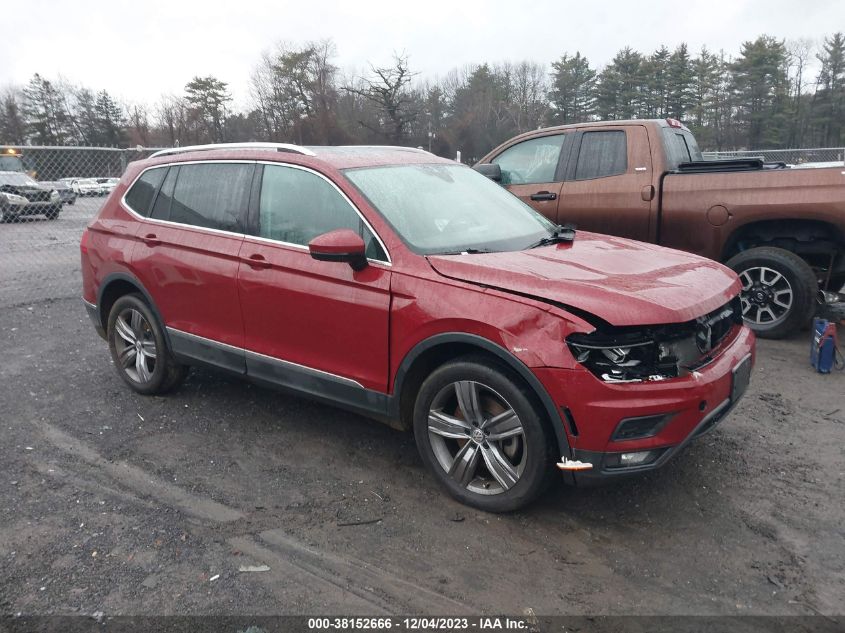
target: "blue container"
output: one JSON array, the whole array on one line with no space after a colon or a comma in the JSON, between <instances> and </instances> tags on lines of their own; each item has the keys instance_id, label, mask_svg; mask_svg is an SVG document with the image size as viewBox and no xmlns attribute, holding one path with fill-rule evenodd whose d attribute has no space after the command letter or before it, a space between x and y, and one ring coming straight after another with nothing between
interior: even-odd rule
<instances>
[{"instance_id":1,"label":"blue container","mask_svg":"<svg viewBox=\"0 0 845 633\"><path fill-rule=\"evenodd\" d=\"M825 319L815 318L813 322L813 334L810 353L810 361L812 366L820 373L830 373L835 365L837 349L836 344L836 324Z\"/></svg>"}]
</instances>

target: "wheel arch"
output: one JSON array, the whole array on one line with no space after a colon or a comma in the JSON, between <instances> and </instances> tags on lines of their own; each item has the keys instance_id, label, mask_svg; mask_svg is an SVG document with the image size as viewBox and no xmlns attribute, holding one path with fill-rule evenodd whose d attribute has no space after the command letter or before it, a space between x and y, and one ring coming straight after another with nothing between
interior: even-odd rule
<instances>
[{"instance_id":1,"label":"wheel arch","mask_svg":"<svg viewBox=\"0 0 845 633\"><path fill-rule=\"evenodd\" d=\"M721 255L721 261L726 261L744 250L759 246L771 246L789 250L803 257L833 250L845 248L845 234L835 225L825 221L810 219L764 219L750 222L737 227L726 240Z\"/></svg>"},{"instance_id":2,"label":"wheel arch","mask_svg":"<svg viewBox=\"0 0 845 633\"><path fill-rule=\"evenodd\" d=\"M413 417L414 397L426 376L437 367L450 360L472 353L481 353L493 357L502 362L525 382L545 411L553 432L556 443L561 455L572 455L559 412L551 397L537 378L527 366L505 349L488 339L472 334L455 332L437 334L418 343L405 356L399 366L393 384L394 388L393 392L391 417L397 420L403 428L410 429Z\"/></svg>"},{"instance_id":3,"label":"wheel arch","mask_svg":"<svg viewBox=\"0 0 845 633\"><path fill-rule=\"evenodd\" d=\"M169 348L172 344L164 321L151 295L137 278L126 272L118 272L107 275L100 285L97 297L97 310L102 328L107 330L109 314L114 303L122 296L133 293L139 293L143 295L146 301L162 328Z\"/></svg>"}]
</instances>

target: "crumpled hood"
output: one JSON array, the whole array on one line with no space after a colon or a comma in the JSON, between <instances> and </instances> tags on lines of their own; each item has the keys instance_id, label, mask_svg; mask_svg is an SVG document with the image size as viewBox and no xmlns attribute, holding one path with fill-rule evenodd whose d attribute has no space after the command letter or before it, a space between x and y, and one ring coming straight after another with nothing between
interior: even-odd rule
<instances>
[{"instance_id":1,"label":"crumpled hood","mask_svg":"<svg viewBox=\"0 0 845 633\"><path fill-rule=\"evenodd\" d=\"M427 257L433 269L446 277L557 302L588 312L615 326L665 324L689 321L714 310L727 302L739 292L740 284L735 274L717 262L687 253L631 240L579 231L574 242L514 252Z\"/></svg>"}]
</instances>

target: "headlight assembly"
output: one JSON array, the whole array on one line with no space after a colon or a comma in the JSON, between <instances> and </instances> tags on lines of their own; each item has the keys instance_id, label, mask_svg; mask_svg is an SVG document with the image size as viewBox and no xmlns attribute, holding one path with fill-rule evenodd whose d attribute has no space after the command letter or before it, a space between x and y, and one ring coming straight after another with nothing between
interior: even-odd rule
<instances>
[{"instance_id":1,"label":"headlight assembly","mask_svg":"<svg viewBox=\"0 0 845 633\"><path fill-rule=\"evenodd\" d=\"M650 380L662 380L678 376L678 360L667 346L659 343L655 337L648 334L635 332L613 335L608 335L595 332L591 334L576 333L569 336L566 341L576 360L590 370L595 375L606 382L624 382Z\"/></svg>"},{"instance_id":2,"label":"headlight assembly","mask_svg":"<svg viewBox=\"0 0 845 633\"><path fill-rule=\"evenodd\" d=\"M0 192L0 197L10 204L17 205L27 205L28 201L25 197L15 194L7 192Z\"/></svg>"}]
</instances>

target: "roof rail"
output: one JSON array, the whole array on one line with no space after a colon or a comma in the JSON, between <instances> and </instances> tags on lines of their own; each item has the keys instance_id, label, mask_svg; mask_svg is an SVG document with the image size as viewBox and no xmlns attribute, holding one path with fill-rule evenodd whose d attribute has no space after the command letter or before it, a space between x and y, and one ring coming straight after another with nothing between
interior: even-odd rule
<instances>
[{"instance_id":1,"label":"roof rail","mask_svg":"<svg viewBox=\"0 0 845 633\"><path fill-rule=\"evenodd\" d=\"M259 150L263 149L284 152L298 153L309 156L314 156L316 155L312 150L298 145L283 143L255 142L245 142L243 143L230 143L210 144L168 148L153 153L149 158L153 158L168 155L199 151L228 150L245 150L254 149Z\"/></svg>"}]
</instances>

